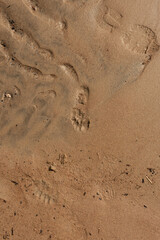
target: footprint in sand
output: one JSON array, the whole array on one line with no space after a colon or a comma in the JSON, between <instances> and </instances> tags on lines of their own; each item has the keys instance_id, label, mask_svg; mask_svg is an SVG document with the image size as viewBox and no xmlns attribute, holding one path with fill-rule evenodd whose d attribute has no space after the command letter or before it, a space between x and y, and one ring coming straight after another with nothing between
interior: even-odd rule
<instances>
[{"instance_id":1,"label":"footprint in sand","mask_svg":"<svg viewBox=\"0 0 160 240\"><path fill-rule=\"evenodd\" d=\"M33 191L33 196L34 196L38 199L43 203L45 204L49 204L51 205L55 203L56 202L55 197L56 197L54 191L53 192L51 188L45 181L41 180L43 181L36 180L38 181L34 181L33 186L34 186Z\"/></svg>"},{"instance_id":2,"label":"footprint in sand","mask_svg":"<svg viewBox=\"0 0 160 240\"><path fill-rule=\"evenodd\" d=\"M155 33L149 28L145 26L141 25L132 25L129 30L125 32L122 36L122 42L126 49L128 49L131 53L136 54L141 56L145 59L146 58L150 59L152 55L153 55L159 50L159 46L157 42L157 37Z\"/></svg>"},{"instance_id":3,"label":"footprint in sand","mask_svg":"<svg viewBox=\"0 0 160 240\"><path fill-rule=\"evenodd\" d=\"M71 117L71 121L73 126L76 131L86 132L89 128L90 124L90 121L88 115L88 106L89 92L89 88L85 86L82 86L77 93L76 99L75 101L75 105L73 109Z\"/></svg>"},{"instance_id":4,"label":"footprint in sand","mask_svg":"<svg viewBox=\"0 0 160 240\"><path fill-rule=\"evenodd\" d=\"M94 11L94 17L97 23L100 28L105 30L109 32L112 32L113 30L121 25L122 19L123 17L121 13L120 13L116 10L111 8L107 5L106 1L102 0L95 2Z\"/></svg>"}]
</instances>

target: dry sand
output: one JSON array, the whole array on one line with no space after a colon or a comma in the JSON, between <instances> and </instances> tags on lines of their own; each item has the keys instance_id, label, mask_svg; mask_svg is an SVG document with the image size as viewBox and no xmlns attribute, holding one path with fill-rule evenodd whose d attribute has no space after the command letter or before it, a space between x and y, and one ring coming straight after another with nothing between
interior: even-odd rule
<instances>
[{"instance_id":1,"label":"dry sand","mask_svg":"<svg viewBox=\"0 0 160 240\"><path fill-rule=\"evenodd\" d=\"M159 52L160 36L160 0L24 0L0 0L0 162L0 239L23 240L160 240L160 83L160 56Z\"/></svg>"}]
</instances>

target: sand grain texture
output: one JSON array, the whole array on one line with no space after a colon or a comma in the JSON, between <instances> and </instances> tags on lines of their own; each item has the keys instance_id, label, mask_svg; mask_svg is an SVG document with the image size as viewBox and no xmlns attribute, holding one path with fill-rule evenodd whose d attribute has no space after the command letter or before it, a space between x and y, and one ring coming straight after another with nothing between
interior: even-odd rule
<instances>
[{"instance_id":1,"label":"sand grain texture","mask_svg":"<svg viewBox=\"0 0 160 240\"><path fill-rule=\"evenodd\" d=\"M38 240L42 239L69 240L160 240L160 153L159 142L160 132L160 91L159 74L160 54L159 50L160 38L160 2L148 0L51 0L0 0L0 7L0 239L25 240Z\"/></svg>"}]
</instances>

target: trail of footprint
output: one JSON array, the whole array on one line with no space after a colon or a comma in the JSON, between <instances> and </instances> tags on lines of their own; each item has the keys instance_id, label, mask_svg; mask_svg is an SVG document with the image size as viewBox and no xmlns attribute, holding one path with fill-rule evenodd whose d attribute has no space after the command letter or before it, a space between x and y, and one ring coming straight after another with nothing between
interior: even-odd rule
<instances>
[{"instance_id":1,"label":"trail of footprint","mask_svg":"<svg viewBox=\"0 0 160 240\"><path fill-rule=\"evenodd\" d=\"M46 80L46 78L52 80L56 77L55 76L51 74L52 75L44 75L39 69L26 65L22 64L17 58L12 56L9 51L7 47L5 42L4 41L0 41L0 48L1 54L2 52L10 66L14 66L16 69L22 73L28 74L26 75L29 76L32 78L44 80Z\"/></svg>"},{"instance_id":2,"label":"trail of footprint","mask_svg":"<svg viewBox=\"0 0 160 240\"><path fill-rule=\"evenodd\" d=\"M4 26L12 35L15 39L21 42L24 41L25 43L26 44L34 50L35 52L48 60L53 60L53 53L49 50L41 48L37 42L36 42L32 36L27 34L22 30L17 27L16 24L4 10L5 9L0 8L0 24Z\"/></svg>"},{"instance_id":3,"label":"trail of footprint","mask_svg":"<svg viewBox=\"0 0 160 240\"><path fill-rule=\"evenodd\" d=\"M89 128L90 124L90 120L89 120L87 111L87 107L89 96L89 91L88 87L84 86L83 85L77 93L77 95L75 105L73 109L71 117L71 121L73 126L76 131L86 132Z\"/></svg>"},{"instance_id":4,"label":"trail of footprint","mask_svg":"<svg viewBox=\"0 0 160 240\"><path fill-rule=\"evenodd\" d=\"M34 40L32 36L27 34L17 27L16 24L5 11L1 8L0 9L0 22L12 35L15 39L22 42L23 41L37 53L49 60L53 60L53 54L50 50L44 49L41 48L38 43ZM19 69L22 68L26 71L33 75L31 76L34 77L38 77L42 76L42 75L41 71L35 68L24 65L18 61L15 57L9 56L9 51L7 54L7 49L2 48L3 52L10 62L10 65L14 65L15 64ZM78 75L76 71L72 65L68 63L60 64L62 63L57 63L57 64L66 77L66 76L73 80L78 82L79 80ZM33 7L38 7L36 3L36 2L28 0L28 4L33 4ZM3 46L7 44L1 44L1 48ZM14 63L11 62L15 61L14 62Z\"/></svg>"},{"instance_id":5,"label":"trail of footprint","mask_svg":"<svg viewBox=\"0 0 160 240\"><path fill-rule=\"evenodd\" d=\"M116 87L118 89L127 83L132 82L138 79L144 71L147 65L151 60L153 55L159 50L159 46L157 42L157 37L155 33L151 29L146 26L141 25L137 24L131 25L128 31L124 25L123 27L122 20L123 16L119 12L114 9L109 8L104 0L100 0L94 9L95 9L94 13L94 17L99 26L105 30L106 22L108 27L108 31L111 32L115 29L118 28L117 34L119 35L119 39L123 41L116 44L122 45L131 53L129 54L133 55L131 63L129 63L124 72L124 78L125 80L120 82Z\"/></svg>"},{"instance_id":6,"label":"trail of footprint","mask_svg":"<svg viewBox=\"0 0 160 240\"><path fill-rule=\"evenodd\" d=\"M67 25L66 20L62 20L62 19L59 21L56 20L58 19L51 18L46 14L45 14L39 6L38 2L36 1L38 0L22 0L22 1L24 4L33 15L39 18L43 21L49 24L50 25L55 25L58 30L62 31L66 29Z\"/></svg>"},{"instance_id":7,"label":"trail of footprint","mask_svg":"<svg viewBox=\"0 0 160 240\"><path fill-rule=\"evenodd\" d=\"M143 57L144 61L144 63L146 63L151 60L151 56L156 53L159 49L159 46L157 42L157 37L155 33L149 28L147 26L139 25L140 24L131 25L129 30L126 30L124 26L121 23L123 17L121 13L120 13L114 9L112 9L106 5L106 1L104 0L100 0L96 6L93 8L95 9L94 14L96 21L101 28L108 29L109 32L112 32L113 29L118 27L121 33L121 36L122 42L126 49L128 49L131 53L136 54ZM105 26L108 25L107 27Z\"/></svg>"}]
</instances>

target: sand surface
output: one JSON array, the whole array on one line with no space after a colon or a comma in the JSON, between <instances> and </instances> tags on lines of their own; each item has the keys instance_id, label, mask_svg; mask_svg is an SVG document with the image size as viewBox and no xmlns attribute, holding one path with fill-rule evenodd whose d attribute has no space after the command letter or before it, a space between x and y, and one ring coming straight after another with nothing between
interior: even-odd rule
<instances>
[{"instance_id":1,"label":"sand surface","mask_svg":"<svg viewBox=\"0 0 160 240\"><path fill-rule=\"evenodd\" d=\"M0 239L23 240L160 240L160 50L160 0L28 0L0 0L0 7Z\"/></svg>"}]
</instances>

